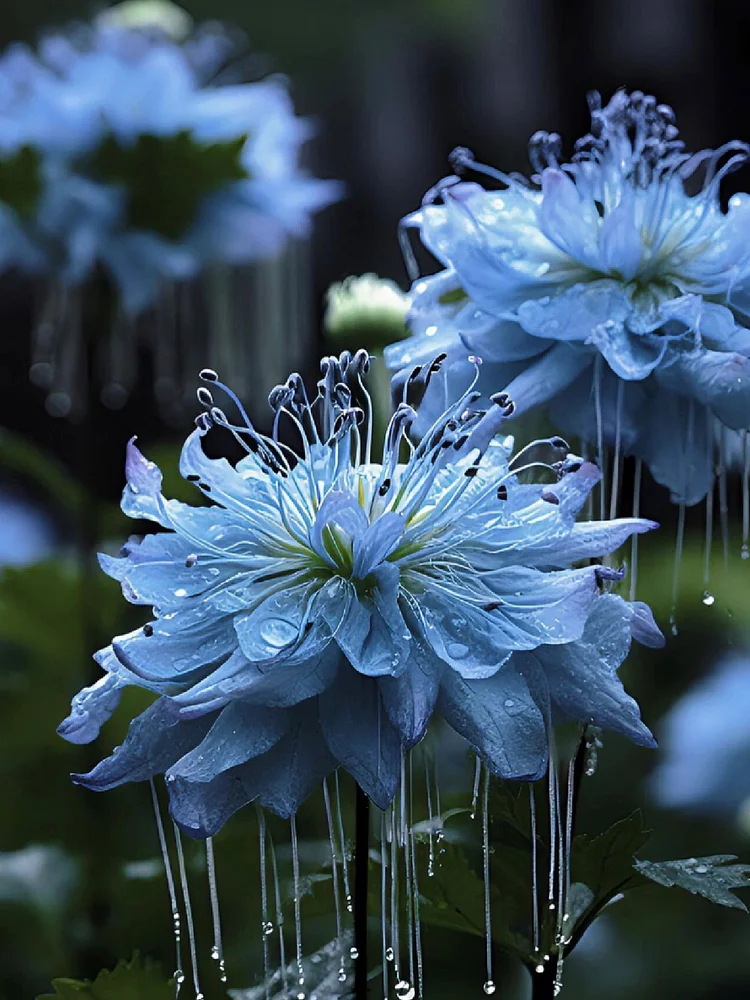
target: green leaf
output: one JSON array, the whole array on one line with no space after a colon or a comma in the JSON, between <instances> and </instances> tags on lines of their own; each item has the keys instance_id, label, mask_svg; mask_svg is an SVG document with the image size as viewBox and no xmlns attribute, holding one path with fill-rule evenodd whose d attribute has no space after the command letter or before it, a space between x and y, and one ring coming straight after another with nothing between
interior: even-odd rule
<instances>
[{"instance_id":1,"label":"green leaf","mask_svg":"<svg viewBox=\"0 0 750 1000\"><path fill-rule=\"evenodd\" d=\"M571 867L574 881L583 883L590 888L594 895L592 906L599 908L624 889L634 887L628 883L634 882L633 861L635 855L649 839L651 831L644 829L642 813L637 809L628 817L618 821L603 833L595 837L580 835L574 838L572 846Z\"/></svg>"},{"instance_id":2,"label":"green leaf","mask_svg":"<svg viewBox=\"0 0 750 1000\"><path fill-rule=\"evenodd\" d=\"M56 993L42 996L36 1000L174 1000L175 988L174 980L165 979L159 965L148 959L142 961L137 952L129 963L122 959L113 971L102 970L93 982L68 979L57 979L52 982Z\"/></svg>"},{"instance_id":3,"label":"green leaf","mask_svg":"<svg viewBox=\"0 0 750 1000\"><path fill-rule=\"evenodd\" d=\"M178 241L194 221L201 201L232 182L244 180L249 176L241 161L241 154L247 140L245 135L226 142L207 143L197 140L188 129L172 135L141 134L133 144L123 145L112 134L106 138L91 160L91 170L100 181L125 186L128 198L128 222L133 228L153 231L172 241Z\"/></svg>"},{"instance_id":4,"label":"green leaf","mask_svg":"<svg viewBox=\"0 0 750 1000\"><path fill-rule=\"evenodd\" d=\"M645 860L635 860L634 865L636 871L650 880L666 887L680 887L720 905L747 911L745 903L732 893L739 888L750 888L750 865L728 863L737 860L736 855L718 855L698 858L660 862L652 862Z\"/></svg>"},{"instance_id":5,"label":"green leaf","mask_svg":"<svg viewBox=\"0 0 750 1000\"><path fill-rule=\"evenodd\" d=\"M35 212L41 191L40 159L35 149L25 144L10 156L0 157L0 200L14 209L18 216L24 219L30 218Z\"/></svg>"}]
</instances>

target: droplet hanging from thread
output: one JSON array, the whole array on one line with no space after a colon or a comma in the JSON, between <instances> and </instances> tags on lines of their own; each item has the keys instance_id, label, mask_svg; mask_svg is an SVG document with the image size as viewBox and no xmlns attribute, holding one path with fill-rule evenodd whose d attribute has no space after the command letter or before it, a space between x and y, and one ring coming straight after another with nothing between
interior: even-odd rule
<instances>
[{"instance_id":1,"label":"droplet hanging from thread","mask_svg":"<svg viewBox=\"0 0 750 1000\"><path fill-rule=\"evenodd\" d=\"M204 995L200 987L198 965L196 938L184 855L180 831L174 822L173 829L177 850L178 864L188 935L195 1000L204 1000Z\"/></svg>"},{"instance_id":2,"label":"droplet hanging from thread","mask_svg":"<svg viewBox=\"0 0 750 1000\"><path fill-rule=\"evenodd\" d=\"M490 770L485 766L482 799L482 853L485 925L485 954L486 980L484 984L484 992L489 994L494 993L493 969L492 926L491 899L489 825L490 821L489 808Z\"/></svg>"},{"instance_id":3,"label":"droplet hanging from thread","mask_svg":"<svg viewBox=\"0 0 750 1000\"><path fill-rule=\"evenodd\" d=\"M224 957L219 904L213 839L209 837L206 841L206 854L214 940L211 955L212 959L218 962L221 983L227 982L226 966Z\"/></svg>"},{"instance_id":4,"label":"droplet hanging from thread","mask_svg":"<svg viewBox=\"0 0 750 1000\"><path fill-rule=\"evenodd\" d=\"M301 912L301 896L298 840L296 822L296 813L290 817L290 833L293 874L293 882L296 962L297 968L299 989L296 995L297 1000L305 1000L306 996L304 985L305 981L303 959Z\"/></svg>"},{"instance_id":5,"label":"droplet hanging from thread","mask_svg":"<svg viewBox=\"0 0 750 1000\"><path fill-rule=\"evenodd\" d=\"M176 952L176 965L174 975L176 987L176 996L178 996L185 977L182 965L181 922L176 890L164 827L155 784L152 777L149 782L159 841L167 883L171 909Z\"/></svg>"},{"instance_id":6,"label":"droplet hanging from thread","mask_svg":"<svg viewBox=\"0 0 750 1000\"><path fill-rule=\"evenodd\" d=\"M270 992L269 980L270 974L270 954L269 937L273 932L273 924L269 918L266 847L266 820L262 807L257 807L258 824L261 916L261 939L263 959L263 977L265 985L265 998L269 1000Z\"/></svg>"}]
</instances>

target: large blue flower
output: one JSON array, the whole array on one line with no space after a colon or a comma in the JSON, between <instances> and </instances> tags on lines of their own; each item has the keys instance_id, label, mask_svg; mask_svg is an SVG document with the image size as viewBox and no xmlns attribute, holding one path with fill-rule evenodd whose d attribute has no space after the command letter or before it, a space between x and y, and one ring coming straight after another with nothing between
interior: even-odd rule
<instances>
[{"instance_id":1,"label":"large blue flower","mask_svg":"<svg viewBox=\"0 0 750 1000\"><path fill-rule=\"evenodd\" d=\"M9 263L48 272L63 283L81 283L101 264L113 279L126 310L135 314L153 302L163 283L191 278L210 263L238 263L276 256L290 236L307 234L311 214L340 195L340 185L311 178L299 168L299 148L312 132L309 123L296 117L286 86L280 79L209 86L205 77L216 67L207 56L222 55L221 45L178 44L161 32L102 26L47 38L36 53L15 45L0 61L0 176L4 159L26 144L35 153L40 184L34 211L19 219L13 205L0 205L0 225L6 224Z\"/></svg>"},{"instance_id":2,"label":"large blue flower","mask_svg":"<svg viewBox=\"0 0 750 1000\"><path fill-rule=\"evenodd\" d=\"M341 763L379 806L386 807L399 783L402 751L421 741L434 710L470 742L498 775L531 780L546 770L549 726L561 719L588 720L650 746L653 740L616 674L633 638L657 646L662 639L648 608L605 591L618 572L596 564L570 568L614 550L632 534L654 528L653 522L634 519L576 524L574 519L600 475L596 468L567 456L560 438L537 446L554 453L552 485L523 484L510 439L495 440L508 408L500 397L487 412L471 409L479 394L470 391L442 414L415 448L407 442L416 402L441 364L434 362L414 374L388 428L381 463L371 460L371 405L361 379L370 363L365 351L324 360L317 395L311 404L296 374L268 397L275 414L273 436L259 435L230 391L208 370L202 378L231 396L244 421L232 424L205 387L198 392L207 410L184 446L180 469L215 505L195 508L162 497L160 471L129 444L123 510L130 516L154 521L167 531L127 542L120 559L102 556L102 565L133 603L154 606L155 619L96 654L105 674L100 683L78 694L60 733L73 742L90 742L114 709L122 687L134 683L161 696L132 725L124 744L78 782L99 790L166 772L174 818L189 834L210 835L238 808L254 798L276 813L290 815L323 777ZM202 440L213 426L228 428L249 452L236 466L206 456ZM289 423L302 442L299 456L277 436L281 423Z\"/></svg>"},{"instance_id":3,"label":"large blue flower","mask_svg":"<svg viewBox=\"0 0 750 1000\"><path fill-rule=\"evenodd\" d=\"M557 426L588 441L620 442L621 449L645 460L655 478L670 489L675 500L691 504L705 496L712 482L714 436L750 427L750 197L734 195L723 212L718 193L722 177L748 160L748 145L737 142L691 155L683 151L671 109L642 94L618 92L604 108L597 93L591 96L592 132L578 142L571 162L562 162L560 136L537 132L529 145L535 173L530 181L476 164L467 150L457 150L452 160L461 173L470 168L502 182L502 190L488 190L450 176L428 194L421 209L405 219L445 269L414 284L411 316L412 340L391 347L386 357L391 368L409 366L442 349L449 353L448 395L466 381L468 351L484 358L482 388L507 391L519 403L518 412L546 403ZM694 194L690 186L700 172L704 182Z\"/></svg>"}]
</instances>

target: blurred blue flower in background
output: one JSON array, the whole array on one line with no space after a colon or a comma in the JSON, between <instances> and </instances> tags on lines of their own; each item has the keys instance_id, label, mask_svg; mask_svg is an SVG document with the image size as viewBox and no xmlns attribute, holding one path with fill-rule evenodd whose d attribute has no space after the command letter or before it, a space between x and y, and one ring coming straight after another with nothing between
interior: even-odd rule
<instances>
[{"instance_id":1,"label":"blurred blue flower in background","mask_svg":"<svg viewBox=\"0 0 750 1000\"><path fill-rule=\"evenodd\" d=\"M660 727L663 733L661 762L652 777L651 786L654 797L663 806L713 813L735 814L750 797L750 731L747 726L750 713L750 656L735 654L722 659L711 673L696 684L674 705Z\"/></svg>"},{"instance_id":2,"label":"blurred blue flower in background","mask_svg":"<svg viewBox=\"0 0 750 1000\"><path fill-rule=\"evenodd\" d=\"M272 437L257 433L235 395L207 369L202 379L234 402L242 422L232 423L205 385L198 393L205 410L183 448L180 472L216 504L196 509L161 496L162 473L130 442L123 510L131 517L154 521L168 531L128 541L120 558L100 557L132 603L154 606L155 619L96 654L105 674L100 683L78 694L59 732L71 742L90 742L114 709L122 687L134 683L161 696L133 722L124 744L78 782L99 791L166 772L173 816L188 834L211 836L235 810L254 798L278 814L290 815L327 774L342 764L383 809L399 787L403 752L420 741L435 710L503 777L529 781L547 768L549 726L568 718L616 730L645 746L654 742L616 674L634 638L653 646L663 641L647 606L607 593L607 583L623 575L602 565L569 566L613 551L632 534L651 530L653 522L636 519L574 523L599 475L597 468L570 456L561 438L536 443L512 458L513 440L494 437L513 408L499 395L487 411L472 408L479 395L472 388L443 413L414 448L408 438L419 401L440 369L440 357L413 372L386 432L382 461L372 459L372 404L362 382L371 360L361 351L324 359L317 394L311 403L296 373L268 396L275 417ZM216 427L228 429L248 453L237 465L206 457L202 440ZM280 425L290 425L302 445L298 456L279 436ZM521 473L541 466L551 485L521 483Z\"/></svg>"},{"instance_id":3,"label":"blurred blue flower in background","mask_svg":"<svg viewBox=\"0 0 750 1000\"><path fill-rule=\"evenodd\" d=\"M713 483L715 434L750 429L750 196L733 195L725 213L720 202L720 181L748 160L748 145L736 141L694 154L685 153L670 108L639 92L617 92L604 108L597 93L590 95L591 133L577 142L571 162L562 161L560 136L540 131L531 140L532 181L477 164L468 150L456 149L451 160L459 174L471 170L497 180L505 187L492 191L453 175L428 192L421 209L404 219L405 228L417 228L423 243L443 265L441 272L414 282L410 320L413 338L388 349L388 366L398 369L422 362L440 349L449 354L448 379L435 383L427 412L432 415L470 379L466 350L485 360L480 387L488 392L504 389L518 404L517 414L547 403L555 425L589 443L606 442L642 459L658 482L669 488L675 501L692 504L704 498Z\"/></svg>"},{"instance_id":4,"label":"blurred blue flower in background","mask_svg":"<svg viewBox=\"0 0 750 1000\"><path fill-rule=\"evenodd\" d=\"M153 303L163 283L191 278L212 262L234 264L277 256L289 237L307 234L312 214L341 195L339 184L310 178L299 166L299 149L311 133L310 123L296 117L285 83L280 78L215 85L208 81L230 42L217 37L179 44L160 30L129 28L108 21L46 38L36 53L13 45L0 61L0 217L4 247L0 265L42 272L70 285L83 282L101 265L109 272L127 312L136 313Z\"/></svg>"}]
</instances>

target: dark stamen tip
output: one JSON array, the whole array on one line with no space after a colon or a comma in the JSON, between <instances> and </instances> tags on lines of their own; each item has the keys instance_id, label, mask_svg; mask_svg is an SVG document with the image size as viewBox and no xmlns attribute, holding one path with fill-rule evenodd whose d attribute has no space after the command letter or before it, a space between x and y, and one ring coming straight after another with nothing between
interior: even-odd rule
<instances>
[{"instance_id":1,"label":"dark stamen tip","mask_svg":"<svg viewBox=\"0 0 750 1000\"><path fill-rule=\"evenodd\" d=\"M214 370L208 368L202 369L199 374L199 378L205 381L214 382L218 382L218 374Z\"/></svg>"},{"instance_id":2,"label":"dark stamen tip","mask_svg":"<svg viewBox=\"0 0 750 1000\"><path fill-rule=\"evenodd\" d=\"M499 599L490 601L482 605L482 608L484 611L491 612L496 610L503 606L503 602Z\"/></svg>"},{"instance_id":3,"label":"dark stamen tip","mask_svg":"<svg viewBox=\"0 0 750 1000\"><path fill-rule=\"evenodd\" d=\"M145 624L142 629L143 633L146 637L151 637L154 632L153 626L150 624Z\"/></svg>"},{"instance_id":4,"label":"dark stamen tip","mask_svg":"<svg viewBox=\"0 0 750 1000\"><path fill-rule=\"evenodd\" d=\"M191 568L197 564L198 558L197 554L193 553L188 555L185 560L185 564L186 568Z\"/></svg>"},{"instance_id":5,"label":"dark stamen tip","mask_svg":"<svg viewBox=\"0 0 750 1000\"><path fill-rule=\"evenodd\" d=\"M560 501L559 497L555 494L548 491L546 491L541 494L541 499L545 502L555 505L559 505Z\"/></svg>"},{"instance_id":6,"label":"dark stamen tip","mask_svg":"<svg viewBox=\"0 0 750 1000\"><path fill-rule=\"evenodd\" d=\"M498 487L497 492L497 498L500 500L507 500L508 496L508 491L506 485L503 484Z\"/></svg>"}]
</instances>

